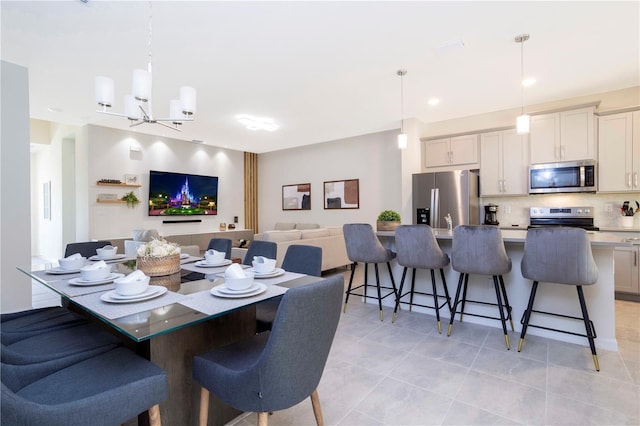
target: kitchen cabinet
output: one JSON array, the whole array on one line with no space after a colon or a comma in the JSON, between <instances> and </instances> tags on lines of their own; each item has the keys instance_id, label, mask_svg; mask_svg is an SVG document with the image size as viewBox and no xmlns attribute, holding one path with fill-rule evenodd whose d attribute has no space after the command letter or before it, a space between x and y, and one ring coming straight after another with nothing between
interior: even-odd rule
<instances>
[{"instance_id":1,"label":"kitchen cabinet","mask_svg":"<svg viewBox=\"0 0 640 426\"><path fill-rule=\"evenodd\" d=\"M605 192L609 191L614 192L640 191L640 111L615 114L599 117L599 154L598 158L599 176L599 192Z\"/></svg>"},{"instance_id":2,"label":"kitchen cabinet","mask_svg":"<svg viewBox=\"0 0 640 426\"><path fill-rule=\"evenodd\" d=\"M532 164L547 163L562 161L572 161L596 158L595 128L594 107L587 107L573 110L547 114L535 115L531 117L530 138L530 156Z\"/></svg>"},{"instance_id":3,"label":"kitchen cabinet","mask_svg":"<svg viewBox=\"0 0 640 426\"><path fill-rule=\"evenodd\" d=\"M480 196L527 195L528 191L529 140L528 135L518 135L515 129L484 133L480 135Z\"/></svg>"},{"instance_id":4,"label":"kitchen cabinet","mask_svg":"<svg viewBox=\"0 0 640 426\"><path fill-rule=\"evenodd\" d=\"M478 134L471 134L423 141L422 149L423 157L423 168L427 168L458 165L473 164L478 162Z\"/></svg>"},{"instance_id":5,"label":"kitchen cabinet","mask_svg":"<svg viewBox=\"0 0 640 426\"><path fill-rule=\"evenodd\" d=\"M614 250L614 270L615 292L630 293L640 295L640 245L635 245L631 247L616 247Z\"/></svg>"}]
</instances>

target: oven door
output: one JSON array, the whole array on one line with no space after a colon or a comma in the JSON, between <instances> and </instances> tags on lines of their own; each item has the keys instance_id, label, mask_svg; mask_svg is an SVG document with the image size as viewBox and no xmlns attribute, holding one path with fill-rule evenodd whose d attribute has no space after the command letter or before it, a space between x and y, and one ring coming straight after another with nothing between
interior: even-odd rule
<instances>
[{"instance_id":1,"label":"oven door","mask_svg":"<svg viewBox=\"0 0 640 426\"><path fill-rule=\"evenodd\" d=\"M540 164L530 166L529 181L530 186L529 193L533 194L540 193L579 192L596 192L596 179L595 162L587 161L581 161L579 162L556 163L550 164Z\"/></svg>"}]
</instances>

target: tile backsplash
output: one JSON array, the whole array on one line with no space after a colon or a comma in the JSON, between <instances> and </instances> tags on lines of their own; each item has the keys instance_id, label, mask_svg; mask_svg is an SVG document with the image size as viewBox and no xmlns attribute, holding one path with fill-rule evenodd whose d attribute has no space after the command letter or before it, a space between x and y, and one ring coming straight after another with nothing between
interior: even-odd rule
<instances>
[{"instance_id":1,"label":"tile backsplash","mask_svg":"<svg viewBox=\"0 0 640 426\"><path fill-rule=\"evenodd\" d=\"M545 194L517 197L481 197L481 205L482 221L484 216L484 206L491 203L498 205L498 220L501 226L517 225L526 227L529 223L529 207L559 207L590 206L594 208L594 218L595 226L602 228L622 228L620 210L624 200L629 201L635 210L635 201L640 202L640 192L632 193L600 194ZM640 212L634 216L634 223L633 230L640 228ZM607 211L609 206L611 211Z\"/></svg>"}]
</instances>

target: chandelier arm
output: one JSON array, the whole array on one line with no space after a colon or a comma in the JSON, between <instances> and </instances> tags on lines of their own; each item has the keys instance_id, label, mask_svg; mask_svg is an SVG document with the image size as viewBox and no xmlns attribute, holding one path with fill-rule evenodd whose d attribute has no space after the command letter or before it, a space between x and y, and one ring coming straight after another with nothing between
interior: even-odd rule
<instances>
[{"instance_id":1,"label":"chandelier arm","mask_svg":"<svg viewBox=\"0 0 640 426\"><path fill-rule=\"evenodd\" d=\"M156 118L158 119L154 119L154 121L159 122L181 122L179 123L185 122L194 121L194 118L182 118L178 119L172 118Z\"/></svg>"},{"instance_id":2,"label":"chandelier arm","mask_svg":"<svg viewBox=\"0 0 640 426\"><path fill-rule=\"evenodd\" d=\"M181 132L181 130L177 125L173 126L169 124L155 120L154 123L168 128L176 131Z\"/></svg>"},{"instance_id":3,"label":"chandelier arm","mask_svg":"<svg viewBox=\"0 0 640 426\"><path fill-rule=\"evenodd\" d=\"M128 117L126 114L118 113L102 110L96 110L97 113L100 113L113 116L128 118Z\"/></svg>"},{"instance_id":4,"label":"chandelier arm","mask_svg":"<svg viewBox=\"0 0 640 426\"><path fill-rule=\"evenodd\" d=\"M139 120L133 121L132 119L131 125L130 123L129 127L135 127L145 123L149 121L143 120Z\"/></svg>"}]
</instances>

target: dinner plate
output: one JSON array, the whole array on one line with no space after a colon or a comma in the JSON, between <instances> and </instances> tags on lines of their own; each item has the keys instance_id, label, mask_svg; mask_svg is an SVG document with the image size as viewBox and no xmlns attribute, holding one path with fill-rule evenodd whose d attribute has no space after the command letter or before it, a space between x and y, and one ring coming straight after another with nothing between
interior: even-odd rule
<instances>
[{"instance_id":1,"label":"dinner plate","mask_svg":"<svg viewBox=\"0 0 640 426\"><path fill-rule=\"evenodd\" d=\"M251 286L245 289L239 290L234 290L229 288L224 284L222 284L216 287L220 293L229 294L229 295L236 294L236 295L250 293L258 289L259 284L254 282Z\"/></svg>"},{"instance_id":2,"label":"dinner plate","mask_svg":"<svg viewBox=\"0 0 640 426\"><path fill-rule=\"evenodd\" d=\"M126 258L126 254L116 254L113 258L105 259L101 259L96 255L89 257L89 260L93 261L97 261L102 260L106 262L107 263L115 261Z\"/></svg>"},{"instance_id":3,"label":"dinner plate","mask_svg":"<svg viewBox=\"0 0 640 426\"><path fill-rule=\"evenodd\" d=\"M220 286L215 287L210 290L211 294L217 297L224 298L241 298L250 297L261 294L266 291L267 287L265 284L259 283L255 283L255 290L251 291L252 292L238 294L236 293L232 294L221 292L219 289Z\"/></svg>"},{"instance_id":4,"label":"dinner plate","mask_svg":"<svg viewBox=\"0 0 640 426\"><path fill-rule=\"evenodd\" d=\"M68 282L69 284L77 286L91 286L109 283L120 277L124 277L124 274L120 273L110 273L106 278L98 280L90 281L85 280L80 277L71 279Z\"/></svg>"},{"instance_id":5,"label":"dinner plate","mask_svg":"<svg viewBox=\"0 0 640 426\"><path fill-rule=\"evenodd\" d=\"M259 273L257 272L252 268L247 269L254 272L254 277L255 279L276 277L284 274L285 270L281 268L276 268L272 271L267 273Z\"/></svg>"},{"instance_id":6,"label":"dinner plate","mask_svg":"<svg viewBox=\"0 0 640 426\"><path fill-rule=\"evenodd\" d=\"M226 259L221 262L217 263L207 263L203 260L195 262L194 264L199 267L218 267L230 265L232 262L230 259Z\"/></svg>"},{"instance_id":7,"label":"dinner plate","mask_svg":"<svg viewBox=\"0 0 640 426\"><path fill-rule=\"evenodd\" d=\"M117 294L115 290L102 294L100 298L102 301L110 303L127 303L144 301L158 297L162 295L168 291L167 287L161 286L150 286L145 292L135 295L129 296L125 296Z\"/></svg>"},{"instance_id":8,"label":"dinner plate","mask_svg":"<svg viewBox=\"0 0 640 426\"><path fill-rule=\"evenodd\" d=\"M80 268L76 269L64 269L60 267L57 267L45 270L45 273L50 274L60 275L69 274L79 273L80 272Z\"/></svg>"}]
</instances>

